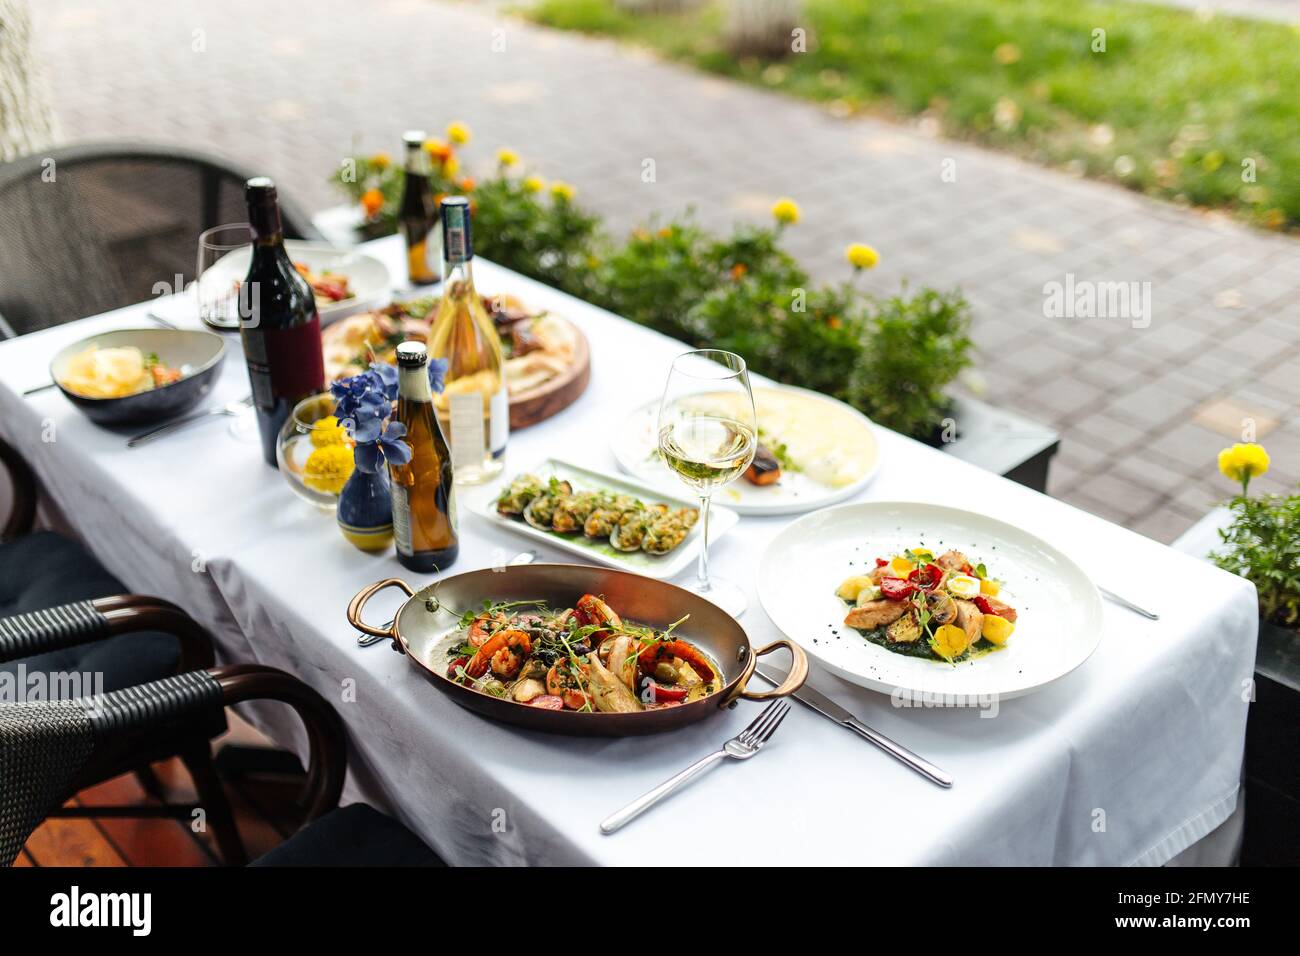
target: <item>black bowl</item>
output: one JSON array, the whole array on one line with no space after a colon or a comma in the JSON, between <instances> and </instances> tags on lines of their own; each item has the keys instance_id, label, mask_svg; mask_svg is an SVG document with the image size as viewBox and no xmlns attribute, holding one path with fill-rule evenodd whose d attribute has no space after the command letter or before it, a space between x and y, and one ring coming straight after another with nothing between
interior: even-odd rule
<instances>
[{"instance_id":1,"label":"black bowl","mask_svg":"<svg viewBox=\"0 0 1300 956\"><path fill-rule=\"evenodd\" d=\"M161 421L175 416L193 407L211 390L225 355L225 342L220 336L206 331L150 328L110 331L89 337L66 347L56 354L51 363L51 376L67 398L97 424L106 425L144 424ZM151 390L117 398L94 398L78 394L64 387L61 380L68 360L91 345L106 347L134 346L145 354L156 354L163 364L181 368L184 374L180 380Z\"/></svg>"}]
</instances>

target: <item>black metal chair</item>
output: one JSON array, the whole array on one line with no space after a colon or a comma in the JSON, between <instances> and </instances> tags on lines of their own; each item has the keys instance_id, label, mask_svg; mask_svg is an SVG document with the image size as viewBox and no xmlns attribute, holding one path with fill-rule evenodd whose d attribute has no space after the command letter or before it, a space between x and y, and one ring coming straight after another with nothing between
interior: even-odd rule
<instances>
[{"instance_id":1,"label":"black metal chair","mask_svg":"<svg viewBox=\"0 0 1300 956\"><path fill-rule=\"evenodd\" d=\"M134 143L97 143L63 147L0 165L0 338L23 334L149 299L160 282L174 288L178 274L185 282L194 278L199 233L212 226L247 220L242 187L252 173L213 156L186 149ZM288 237L320 240L309 219L280 190L282 217Z\"/></svg>"},{"instance_id":2,"label":"black metal chair","mask_svg":"<svg viewBox=\"0 0 1300 956\"><path fill-rule=\"evenodd\" d=\"M24 688L35 685L45 697L80 693L87 678L98 682L93 691L116 691L214 664L214 654L209 635L181 609L163 599L134 595L77 542L47 530L33 531L37 494L35 476L12 447L0 440L0 457L10 473L14 502L0 538L0 677ZM216 771L206 737L199 734L178 751L209 814L218 846L227 862L244 862L246 855ZM167 804L163 788L146 759L132 768L146 792L159 803L124 807L81 806L57 810L59 814L82 816L144 816L173 815L193 809Z\"/></svg>"},{"instance_id":3,"label":"black metal chair","mask_svg":"<svg viewBox=\"0 0 1300 956\"><path fill-rule=\"evenodd\" d=\"M285 672L260 666L236 665L199 670L100 696L61 702L31 702L0 705L0 865L11 865L32 831L48 816L59 811L64 800L81 789L125 772L142 760L161 759L189 746L198 733L214 738L226 729L225 707L249 700L276 700L292 706L305 726L310 753L304 796L306 827L258 862L262 865L436 865L442 861L404 827L367 807L355 806L336 810L346 771L345 731L336 711L316 692Z\"/></svg>"}]
</instances>

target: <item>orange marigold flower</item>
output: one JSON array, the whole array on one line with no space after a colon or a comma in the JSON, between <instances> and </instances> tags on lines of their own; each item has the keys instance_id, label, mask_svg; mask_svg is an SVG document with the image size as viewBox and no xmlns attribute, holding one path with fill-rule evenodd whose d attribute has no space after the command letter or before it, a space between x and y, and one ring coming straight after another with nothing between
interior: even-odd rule
<instances>
[{"instance_id":1,"label":"orange marigold flower","mask_svg":"<svg viewBox=\"0 0 1300 956\"><path fill-rule=\"evenodd\" d=\"M467 176L461 178L458 183L459 188L464 192L471 192L475 187L475 180L471 177Z\"/></svg>"},{"instance_id":2,"label":"orange marigold flower","mask_svg":"<svg viewBox=\"0 0 1300 956\"><path fill-rule=\"evenodd\" d=\"M374 217L382 208L384 204L384 198L382 192L374 187L365 191L362 195L360 200L367 217Z\"/></svg>"},{"instance_id":3,"label":"orange marigold flower","mask_svg":"<svg viewBox=\"0 0 1300 956\"><path fill-rule=\"evenodd\" d=\"M737 262L733 265L730 272L732 280L739 281L748 271L746 264Z\"/></svg>"}]
</instances>

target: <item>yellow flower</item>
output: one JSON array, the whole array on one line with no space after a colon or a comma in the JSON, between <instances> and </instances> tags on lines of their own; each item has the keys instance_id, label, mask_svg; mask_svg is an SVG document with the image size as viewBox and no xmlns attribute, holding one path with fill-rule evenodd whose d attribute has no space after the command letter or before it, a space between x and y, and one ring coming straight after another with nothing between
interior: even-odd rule
<instances>
[{"instance_id":1,"label":"yellow flower","mask_svg":"<svg viewBox=\"0 0 1300 956\"><path fill-rule=\"evenodd\" d=\"M793 224L798 222L800 215L799 206L791 199L782 197L772 206L771 213L778 223L784 224Z\"/></svg>"},{"instance_id":2,"label":"yellow flower","mask_svg":"<svg viewBox=\"0 0 1300 956\"><path fill-rule=\"evenodd\" d=\"M1270 462L1269 455L1261 445L1254 443L1237 443L1219 452L1218 465L1221 472L1226 478L1242 483L1244 495L1250 480L1267 472Z\"/></svg>"},{"instance_id":3,"label":"yellow flower","mask_svg":"<svg viewBox=\"0 0 1300 956\"><path fill-rule=\"evenodd\" d=\"M443 173L449 177L454 177L459 168L459 161L453 154L444 160L442 165Z\"/></svg>"},{"instance_id":4,"label":"yellow flower","mask_svg":"<svg viewBox=\"0 0 1300 956\"><path fill-rule=\"evenodd\" d=\"M522 188L527 193L535 194L541 192L545 185L544 181L538 176L533 175L525 178L522 182Z\"/></svg>"},{"instance_id":5,"label":"yellow flower","mask_svg":"<svg viewBox=\"0 0 1300 956\"><path fill-rule=\"evenodd\" d=\"M388 168L391 163L391 158L387 152L379 152L370 157L370 163L377 169L382 171Z\"/></svg>"},{"instance_id":6,"label":"yellow flower","mask_svg":"<svg viewBox=\"0 0 1300 956\"><path fill-rule=\"evenodd\" d=\"M316 448L345 443L347 436L346 430L342 427L336 416L330 415L315 422L310 433L311 444Z\"/></svg>"},{"instance_id":7,"label":"yellow flower","mask_svg":"<svg viewBox=\"0 0 1300 956\"><path fill-rule=\"evenodd\" d=\"M444 142L436 138L428 138L423 144L423 148L434 158L442 162L451 156L452 152L450 147Z\"/></svg>"},{"instance_id":8,"label":"yellow flower","mask_svg":"<svg viewBox=\"0 0 1300 956\"><path fill-rule=\"evenodd\" d=\"M575 187L565 182L557 181L551 185L551 195L557 199L567 202L572 201L576 192Z\"/></svg>"},{"instance_id":9,"label":"yellow flower","mask_svg":"<svg viewBox=\"0 0 1300 956\"><path fill-rule=\"evenodd\" d=\"M499 164L503 167L509 168L518 164L519 160L518 154L512 150L507 148L503 148L497 151L497 159Z\"/></svg>"},{"instance_id":10,"label":"yellow flower","mask_svg":"<svg viewBox=\"0 0 1300 956\"><path fill-rule=\"evenodd\" d=\"M463 123L458 121L450 124L446 130L446 135L451 142L457 145L463 145L469 142L471 135L471 130Z\"/></svg>"},{"instance_id":11,"label":"yellow flower","mask_svg":"<svg viewBox=\"0 0 1300 956\"><path fill-rule=\"evenodd\" d=\"M303 474L303 483L309 488L328 494L339 494L354 470L354 461L352 449L343 444L329 444L314 450L305 463Z\"/></svg>"},{"instance_id":12,"label":"yellow flower","mask_svg":"<svg viewBox=\"0 0 1300 956\"><path fill-rule=\"evenodd\" d=\"M879 254L875 249L867 245L859 243L855 243L848 246L846 250L846 258L855 270L867 270L875 267L879 261Z\"/></svg>"}]
</instances>

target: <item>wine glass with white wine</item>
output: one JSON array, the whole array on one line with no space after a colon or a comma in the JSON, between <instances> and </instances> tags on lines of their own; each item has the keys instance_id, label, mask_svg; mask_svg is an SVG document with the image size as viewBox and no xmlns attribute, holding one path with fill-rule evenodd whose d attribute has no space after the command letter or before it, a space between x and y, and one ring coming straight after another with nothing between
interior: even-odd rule
<instances>
[{"instance_id":1,"label":"wine glass with white wine","mask_svg":"<svg viewBox=\"0 0 1300 956\"><path fill-rule=\"evenodd\" d=\"M658 420L658 450L665 464L696 493L701 503L702 543L694 591L737 618L748 604L744 590L733 582L710 578L708 560L710 499L717 489L737 479L749 466L755 454L757 426L752 392L745 360L732 352L705 349L685 353L674 360L661 402Z\"/></svg>"}]
</instances>

